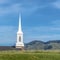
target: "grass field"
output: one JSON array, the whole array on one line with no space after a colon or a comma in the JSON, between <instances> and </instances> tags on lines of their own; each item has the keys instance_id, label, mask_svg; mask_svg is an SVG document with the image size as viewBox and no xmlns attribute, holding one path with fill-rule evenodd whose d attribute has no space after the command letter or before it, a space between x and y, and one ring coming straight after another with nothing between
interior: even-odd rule
<instances>
[{"instance_id":1,"label":"grass field","mask_svg":"<svg viewBox=\"0 0 60 60\"><path fill-rule=\"evenodd\" d=\"M0 51L0 60L60 60L60 51L16 51L12 50L14 51Z\"/></svg>"}]
</instances>

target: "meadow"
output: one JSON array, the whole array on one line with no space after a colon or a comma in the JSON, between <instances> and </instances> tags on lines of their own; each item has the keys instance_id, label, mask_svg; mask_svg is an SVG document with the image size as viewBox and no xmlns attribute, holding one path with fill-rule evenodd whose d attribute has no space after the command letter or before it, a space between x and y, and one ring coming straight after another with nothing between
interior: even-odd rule
<instances>
[{"instance_id":1,"label":"meadow","mask_svg":"<svg viewBox=\"0 0 60 60\"><path fill-rule=\"evenodd\" d=\"M60 60L60 51L59 50L47 51L42 50L40 51L21 51L11 50L13 51L9 50L11 51L0 51L0 60Z\"/></svg>"}]
</instances>

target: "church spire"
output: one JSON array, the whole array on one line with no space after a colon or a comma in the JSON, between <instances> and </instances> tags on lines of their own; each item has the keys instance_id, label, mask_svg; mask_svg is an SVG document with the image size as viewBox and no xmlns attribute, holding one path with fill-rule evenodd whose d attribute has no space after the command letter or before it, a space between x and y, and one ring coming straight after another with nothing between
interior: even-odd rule
<instances>
[{"instance_id":1,"label":"church spire","mask_svg":"<svg viewBox=\"0 0 60 60\"><path fill-rule=\"evenodd\" d=\"M21 22L21 14L19 14L19 24L18 31L21 32L22 31Z\"/></svg>"},{"instance_id":2,"label":"church spire","mask_svg":"<svg viewBox=\"0 0 60 60\"><path fill-rule=\"evenodd\" d=\"M17 48L19 48L23 50L24 48L23 37L23 35L21 23L21 14L19 14L19 25L17 35L16 47Z\"/></svg>"}]
</instances>

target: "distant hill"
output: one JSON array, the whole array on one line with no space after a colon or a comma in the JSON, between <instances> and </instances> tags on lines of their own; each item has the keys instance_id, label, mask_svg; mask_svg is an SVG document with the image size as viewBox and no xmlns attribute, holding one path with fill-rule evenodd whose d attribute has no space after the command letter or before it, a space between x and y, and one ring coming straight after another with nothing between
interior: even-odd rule
<instances>
[{"instance_id":1,"label":"distant hill","mask_svg":"<svg viewBox=\"0 0 60 60\"><path fill-rule=\"evenodd\" d=\"M60 50L60 40L54 40L45 42L36 40L32 41L28 43L25 43L25 47L24 45L25 50ZM15 46L0 46L0 50L19 50L21 49L16 49Z\"/></svg>"},{"instance_id":2,"label":"distant hill","mask_svg":"<svg viewBox=\"0 0 60 60\"><path fill-rule=\"evenodd\" d=\"M31 42L25 44L25 49L28 50L53 50L60 49L60 40L54 40L46 42L35 40Z\"/></svg>"}]
</instances>

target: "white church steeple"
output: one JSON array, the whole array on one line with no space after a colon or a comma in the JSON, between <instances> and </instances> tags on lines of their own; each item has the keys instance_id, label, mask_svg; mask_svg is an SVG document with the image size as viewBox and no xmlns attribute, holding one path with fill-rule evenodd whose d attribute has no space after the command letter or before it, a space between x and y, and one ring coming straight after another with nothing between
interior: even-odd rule
<instances>
[{"instance_id":1,"label":"white church steeple","mask_svg":"<svg viewBox=\"0 0 60 60\"><path fill-rule=\"evenodd\" d=\"M17 37L16 48L21 48L21 50L24 46L23 39L23 35L21 23L21 13L19 16L19 24L18 28Z\"/></svg>"}]
</instances>

